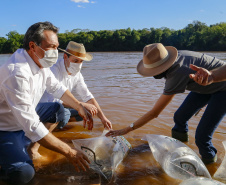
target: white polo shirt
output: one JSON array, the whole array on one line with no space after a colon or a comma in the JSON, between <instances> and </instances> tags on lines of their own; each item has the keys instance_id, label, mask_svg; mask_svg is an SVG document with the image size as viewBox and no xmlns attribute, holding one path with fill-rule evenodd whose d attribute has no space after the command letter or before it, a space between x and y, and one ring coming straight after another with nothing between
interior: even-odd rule
<instances>
[{"instance_id":1,"label":"white polo shirt","mask_svg":"<svg viewBox=\"0 0 226 185\"><path fill-rule=\"evenodd\" d=\"M24 49L18 49L10 58L5 64L0 67L0 131L16 131L23 130L26 136L34 142L39 140L45 136L49 132L43 124L39 121L39 117L36 112L35 109L43 94L46 90L54 96L60 99L64 93L67 89L66 87L61 85L56 79L52 73L49 68L40 69Z\"/></svg>"},{"instance_id":2,"label":"white polo shirt","mask_svg":"<svg viewBox=\"0 0 226 185\"><path fill-rule=\"evenodd\" d=\"M57 79L66 87L67 87L70 92L76 97L78 96L83 100L81 101L86 102L94 97L90 91L89 91L87 86L81 73L82 72L78 72L75 76L69 75L68 74L65 67L64 60L65 59L59 59L56 64L54 64L51 68L52 71L56 78ZM54 98L55 97L47 92L45 92L40 102L56 102L54 101L61 102L61 103L63 102L58 99Z\"/></svg>"}]
</instances>

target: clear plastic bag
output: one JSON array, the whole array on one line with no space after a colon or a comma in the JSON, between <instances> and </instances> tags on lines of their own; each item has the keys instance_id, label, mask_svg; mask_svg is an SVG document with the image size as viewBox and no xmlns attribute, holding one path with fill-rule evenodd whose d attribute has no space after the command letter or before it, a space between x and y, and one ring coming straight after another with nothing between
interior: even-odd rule
<instances>
[{"instance_id":1,"label":"clear plastic bag","mask_svg":"<svg viewBox=\"0 0 226 185\"><path fill-rule=\"evenodd\" d=\"M222 179L222 180L226 181L226 155L225 155L223 160L221 164L217 170L214 175L214 178L218 179ZM226 141L224 141L222 142L225 150L226 152Z\"/></svg>"},{"instance_id":2,"label":"clear plastic bag","mask_svg":"<svg viewBox=\"0 0 226 185\"><path fill-rule=\"evenodd\" d=\"M208 178L201 177L198 177L194 178L188 179L184 181L181 183L179 184L182 185L225 185L225 184L215 180Z\"/></svg>"},{"instance_id":3,"label":"clear plastic bag","mask_svg":"<svg viewBox=\"0 0 226 185\"><path fill-rule=\"evenodd\" d=\"M193 150L188 147L188 146L177 140L173 138L161 135L155 135L149 134L144 137L143 140L147 140L154 157L156 160L161 166L166 173L170 176L176 179L180 179L183 180L188 179L192 177L201 176L209 178L211 178L211 177L207 169L201 160Z\"/></svg>"},{"instance_id":4,"label":"clear plastic bag","mask_svg":"<svg viewBox=\"0 0 226 185\"><path fill-rule=\"evenodd\" d=\"M122 136L110 137L106 137L103 135L105 135L107 131L104 131L102 135L102 136L93 138L83 139L72 140L73 143L76 149L82 149L87 155L90 161L91 161L90 168L94 170L103 176L109 181L111 180L117 167L123 159L124 159L128 152L131 147L131 144Z\"/></svg>"}]
</instances>

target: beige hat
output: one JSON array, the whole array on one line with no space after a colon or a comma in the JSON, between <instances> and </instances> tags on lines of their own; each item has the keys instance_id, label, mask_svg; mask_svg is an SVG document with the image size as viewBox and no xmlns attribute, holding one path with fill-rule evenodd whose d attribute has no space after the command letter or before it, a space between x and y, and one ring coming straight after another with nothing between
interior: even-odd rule
<instances>
[{"instance_id":1,"label":"beige hat","mask_svg":"<svg viewBox=\"0 0 226 185\"><path fill-rule=\"evenodd\" d=\"M90 54L86 53L86 52L85 48L83 44L74 42L75 41L70 41L67 46L66 50L60 49L62 48L57 48L60 50L68 54L72 55L85 61L89 61L92 60L93 56Z\"/></svg>"},{"instance_id":2,"label":"beige hat","mask_svg":"<svg viewBox=\"0 0 226 185\"><path fill-rule=\"evenodd\" d=\"M175 47L169 46L165 46L165 47L160 43L153 43L155 44L146 45L143 50L143 59L138 63L137 68L138 73L142 75L143 76L154 76L162 73L172 66L173 64L176 60L178 53L177 49Z\"/></svg>"}]
</instances>

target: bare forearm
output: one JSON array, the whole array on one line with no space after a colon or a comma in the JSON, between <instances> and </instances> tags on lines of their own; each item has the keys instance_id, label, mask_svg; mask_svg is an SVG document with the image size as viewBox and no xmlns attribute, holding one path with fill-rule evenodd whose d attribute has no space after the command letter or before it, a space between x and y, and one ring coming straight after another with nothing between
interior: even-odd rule
<instances>
[{"instance_id":1,"label":"bare forearm","mask_svg":"<svg viewBox=\"0 0 226 185\"><path fill-rule=\"evenodd\" d=\"M154 114L150 111L149 111L136 121L135 120L133 130L136 129L140 128L141 127L150 121L158 117L159 116Z\"/></svg>"},{"instance_id":2,"label":"bare forearm","mask_svg":"<svg viewBox=\"0 0 226 185\"><path fill-rule=\"evenodd\" d=\"M71 147L65 143L60 140L61 139L56 138L53 134L50 133L45 136L45 137L38 141L38 143L46 148L54 151L66 156L67 155L70 153L71 149Z\"/></svg>"},{"instance_id":3,"label":"bare forearm","mask_svg":"<svg viewBox=\"0 0 226 185\"><path fill-rule=\"evenodd\" d=\"M134 130L139 128L140 127L141 127L153 119L156 118L156 115L152 114L152 110L150 111L145 114L135 122L133 123L133 127L129 126L126 127L122 129L118 130L111 130L106 134L107 138L109 136L117 136L126 134Z\"/></svg>"},{"instance_id":4,"label":"bare forearm","mask_svg":"<svg viewBox=\"0 0 226 185\"><path fill-rule=\"evenodd\" d=\"M80 105L80 102L73 96L69 90L67 90L63 95L61 98L61 99L67 107L74 108L75 110L79 110L78 109Z\"/></svg>"},{"instance_id":5,"label":"bare forearm","mask_svg":"<svg viewBox=\"0 0 226 185\"><path fill-rule=\"evenodd\" d=\"M98 117L101 121L104 127L105 128L109 130L112 129L112 122L111 124L110 120L108 120L102 111L98 103L95 99L96 98L93 98L86 102L86 104L87 104L95 106L97 110L97 115Z\"/></svg>"},{"instance_id":6,"label":"bare forearm","mask_svg":"<svg viewBox=\"0 0 226 185\"><path fill-rule=\"evenodd\" d=\"M107 133L106 136L114 136L123 135L129 133L131 131L143 126L144 125L155 118L159 117L158 116L170 102L173 99L174 95L161 95L159 99L157 101L153 108L136 121L133 123L133 127L131 127L129 126L119 130L112 130Z\"/></svg>"},{"instance_id":7,"label":"bare forearm","mask_svg":"<svg viewBox=\"0 0 226 185\"><path fill-rule=\"evenodd\" d=\"M96 98L94 98L90 99L90 100L85 103L87 103L95 105L95 107L96 107L98 112L97 115L100 119L103 118L104 115L98 103L95 99Z\"/></svg>"},{"instance_id":8,"label":"bare forearm","mask_svg":"<svg viewBox=\"0 0 226 185\"><path fill-rule=\"evenodd\" d=\"M76 170L77 171L79 172L81 168L84 172L85 171L89 168L89 164L90 162L88 158L82 151L73 149L68 145L60 140L50 133L45 136L45 137L38 141L41 145L49 149L62 154L63 155L69 160L71 164L73 164Z\"/></svg>"},{"instance_id":9,"label":"bare forearm","mask_svg":"<svg viewBox=\"0 0 226 185\"><path fill-rule=\"evenodd\" d=\"M173 99L174 95L161 95L159 99L157 101L152 109L145 114L135 122L134 123L134 129L136 129L144 125L150 121L158 117L160 114L171 101Z\"/></svg>"}]
</instances>

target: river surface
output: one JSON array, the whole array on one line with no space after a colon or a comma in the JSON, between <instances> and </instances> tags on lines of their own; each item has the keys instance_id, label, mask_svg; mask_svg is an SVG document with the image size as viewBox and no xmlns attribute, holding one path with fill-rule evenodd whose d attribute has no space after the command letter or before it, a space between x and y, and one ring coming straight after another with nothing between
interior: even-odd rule
<instances>
[{"instance_id":1,"label":"river surface","mask_svg":"<svg viewBox=\"0 0 226 185\"><path fill-rule=\"evenodd\" d=\"M137 73L136 68L137 63L142 59L142 52L99 52L97 53L92 53L94 57L92 61L83 63L82 73L89 88L100 105L105 115L112 123L114 129L119 129L127 126L136 120L153 107L154 104L163 91L164 85L164 80L156 80L151 77L144 78ZM150 122L144 126L132 132L128 133L125 137L131 144L132 148L127 156L119 166L114 181L110 184L121 185L144 185L148 184L161 185L167 184L174 185L180 184L181 181L172 178L165 174L153 157L147 142L140 140L145 134L155 134L171 136L171 129L174 124L173 119L173 115L188 93L188 92L176 95L173 101L169 104L158 118ZM73 168L63 156L59 154L40 147L40 153L44 156L40 159L33 162L37 170L37 174L33 181L28 184L35 185L52 185L89 184L100 184L100 178L95 175L76 173ZM70 122L66 131L54 132L54 135L71 145L71 140L77 139L97 137L101 135L103 131L103 126L98 118L94 118L95 123L92 132L84 129L81 122ZM215 164L207 165L208 170L212 176L220 165L226 153L221 142L226 139L226 119L224 118L213 136L213 143L218 151L218 159ZM202 115L204 110L201 110L197 116L192 117L189 123L189 140L186 144L198 154L198 150L194 138L197 125ZM226 61L226 52L217 52L215 53L206 53ZM0 55L0 65L9 59L10 55Z\"/></svg>"}]
</instances>

